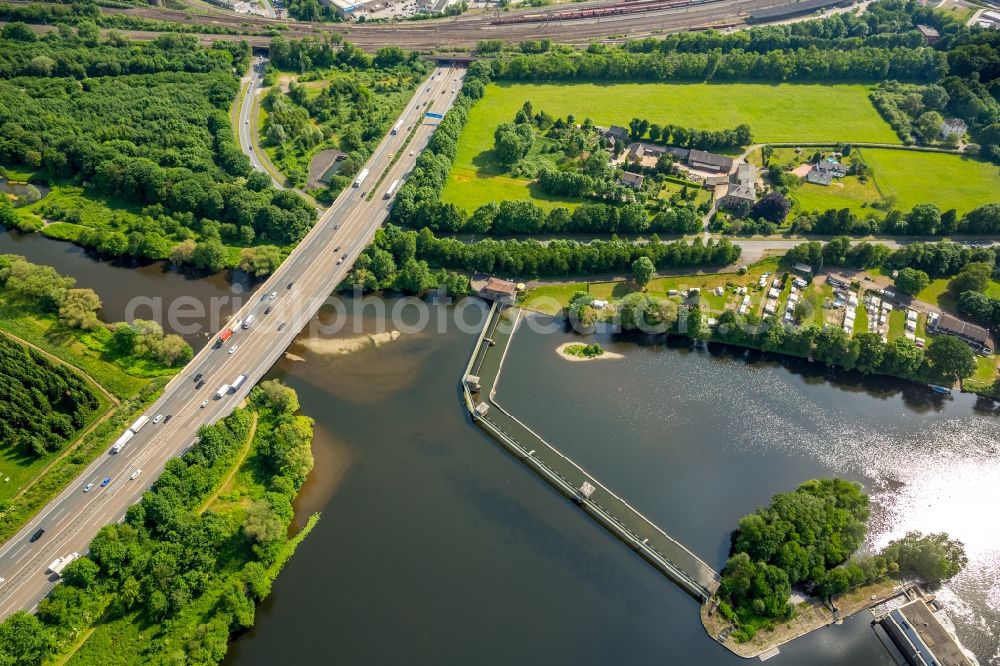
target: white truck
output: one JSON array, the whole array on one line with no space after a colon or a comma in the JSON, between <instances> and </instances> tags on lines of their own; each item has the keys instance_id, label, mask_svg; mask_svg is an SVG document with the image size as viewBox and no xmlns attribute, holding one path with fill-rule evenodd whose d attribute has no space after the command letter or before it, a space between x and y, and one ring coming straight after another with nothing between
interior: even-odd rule
<instances>
[{"instance_id":1,"label":"white truck","mask_svg":"<svg viewBox=\"0 0 1000 666\"><path fill-rule=\"evenodd\" d=\"M149 421L149 417L145 415L141 415L129 428L133 433L138 433L145 424Z\"/></svg>"},{"instance_id":2,"label":"white truck","mask_svg":"<svg viewBox=\"0 0 1000 666\"><path fill-rule=\"evenodd\" d=\"M401 129L403 124L403 120L401 119L396 122L391 131L391 135L397 135Z\"/></svg>"},{"instance_id":3,"label":"white truck","mask_svg":"<svg viewBox=\"0 0 1000 666\"><path fill-rule=\"evenodd\" d=\"M112 453L119 453L130 440L134 437L135 433L130 429L124 432L114 443L111 450Z\"/></svg>"},{"instance_id":4,"label":"white truck","mask_svg":"<svg viewBox=\"0 0 1000 666\"><path fill-rule=\"evenodd\" d=\"M246 317L242 324L242 327L244 330L249 329L255 320L254 315L251 314Z\"/></svg>"},{"instance_id":5,"label":"white truck","mask_svg":"<svg viewBox=\"0 0 1000 666\"><path fill-rule=\"evenodd\" d=\"M360 171L357 176L353 183L352 187L357 188L361 186L362 182L366 179L369 174L369 169L365 168Z\"/></svg>"},{"instance_id":6,"label":"white truck","mask_svg":"<svg viewBox=\"0 0 1000 666\"><path fill-rule=\"evenodd\" d=\"M62 557L60 557L51 563L46 572L48 574L56 574L57 577L61 577L62 572L68 564L80 557L80 553L74 552Z\"/></svg>"},{"instance_id":7,"label":"white truck","mask_svg":"<svg viewBox=\"0 0 1000 666\"><path fill-rule=\"evenodd\" d=\"M395 193L400 183L400 179L395 179L390 185L386 191L383 198L387 200L391 198Z\"/></svg>"},{"instance_id":8,"label":"white truck","mask_svg":"<svg viewBox=\"0 0 1000 666\"><path fill-rule=\"evenodd\" d=\"M224 385L220 386L215 395L215 399L220 399L228 393L230 389L230 385L226 384L222 384Z\"/></svg>"},{"instance_id":9,"label":"white truck","mask_svg":"<svg viewBox=\"0 0 1000 666\"><path fill-rule=\"evenodd\" d=\"M234 380L230 388L234 392L240 388L246 379L246 375L241 374Z\"/></svg>"}]
</instances>

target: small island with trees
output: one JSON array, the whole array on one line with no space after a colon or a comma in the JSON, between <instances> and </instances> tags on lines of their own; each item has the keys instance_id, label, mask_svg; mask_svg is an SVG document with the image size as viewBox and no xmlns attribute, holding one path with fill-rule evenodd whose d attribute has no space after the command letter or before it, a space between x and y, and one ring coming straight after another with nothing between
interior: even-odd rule
<instances>
[{"instance_id":1,"label":"small island with trees","mask_svg":"<svg viewBox=\"0 0 1000 666\"><path fill-rule=\"evenodd\" d=\"M564 343L557 348L557 353L566 360L575 361L591 360L607 358L622 358L621 354L606 351L599 343L586 344L578 343Z\"/></svg>"},{"instance_id":2,"label":"small island with trees","mask_svg":"<svg viewBox=\"0 0 1000 666\"><path fill-rule=\"evenodd\" d=\"M771 504L741 518L732 536L730 556L724 568L717 596L702 608L702 621L708 632L744 658L759 655L795 638L895 596L903 573L931 588L957 575L968 562L963 544L943 533L925 535L913 531L876 552L859 553L866 540L870 502L860 485L840 478L808 480L792 492L775 494ZM795 589L798 603L789 603Z\"/></svg>"}]
</instances>

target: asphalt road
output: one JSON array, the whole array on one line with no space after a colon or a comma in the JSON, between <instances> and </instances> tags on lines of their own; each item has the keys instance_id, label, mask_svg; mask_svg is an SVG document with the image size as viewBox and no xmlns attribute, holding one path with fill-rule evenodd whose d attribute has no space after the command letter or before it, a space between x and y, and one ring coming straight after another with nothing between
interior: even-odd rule
<instances>
[{"instance_id":1,"label":"asphalt road","mask_svg":"<svg viewBox=\"0 0 1000 666\"><path fill-rule=\"evenodd\" d=\"M119 454L101 454L75 481L37 514L21 531L0 548L0 619L19 609L33 609L57 582L44 573L52 561L71 552L86 553L88 544L102 526L122 519L128 506L135 503L160 474L169 459L181 454L196 441L198 427L216 422L232 412L313 317L326 298L346 276L352 264L387 217L389 202L382 197L394 179L404 179L434 130L437 120L420 120L424 110L416 106L431 100L433 112L444 113L453 103L465 72L461 69L437 69L446 73L421 84L402 116L404 127L417 125L412 141L393 166L389 166L393 154L401 150L409 132L386 136L365 165L371 172L360 188L348 188L323 215L303 241L235 316L243 320L252 313L257 321L247 330L239 329L223 347L206 346L166 387L160 399L144 413L151 417L160 414L173 416L168 422L146 424ZM215 391L224 384L231 384L240 373L248 377L239 390L214 399ZM362 197L388 168L386 175L369 200ZM31 535L41 527L46 533L35 543L30 542ZM192 379L201 373L206 383L199 391ZM106 489L99 486L103 478L112 479ZM94 482L94 489L84 493L85 484ZM135 470L141 470L136 480L130 478ZM238 347L229 354L230 344Z\"/></svg>"},{"instance_id":2,"label":"asphalt road","mask_svg":"<svg viewBox=\"0 0 1000 666\"><path fill-rule=\"evenodd\" d=\"M238 118L238 138L240 146L248 157L254 169L269 173L262 163L253 147L252 136L250 125L250 121L257 97L263 84L264 72L266 63L265 59L254 58L250 69L244 80L248 82L248 88L243 98ZM272 176L272 183L279 188L283 186Z\"/></svg>"}]
</instances>

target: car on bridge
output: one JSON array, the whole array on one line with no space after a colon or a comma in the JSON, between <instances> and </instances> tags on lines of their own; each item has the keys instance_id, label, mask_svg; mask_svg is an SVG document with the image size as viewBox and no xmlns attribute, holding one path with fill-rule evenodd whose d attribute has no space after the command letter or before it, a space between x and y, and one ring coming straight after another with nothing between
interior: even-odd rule
<instances>
[{"instance_id":1,"label":"car on bridge","mask_svg":"<svg viewBox=\"0 0 1000 666\"><path fill-rule=\"evenodd\" d=\"M235 345L235 344L229 349L228 353L230 354L234 354L238 349L238 345Z\"/></svg>"},{"instance_id":2,"label":"car on bridge","mask_svg":"<svg viewBox=\"0 0 1000 666\"><path fill-rule=\"evenodd\" d=\"M84 494L85 493L89 492L93 488L94 484L93 482L89 482L83 489Z\"/></svg>"},{"instance_id":3,"label":"car on bridge","mask_svg":"<svg viewBox=\"0 0 1000 666\"><path fill-rule=\"evenodd\" d=\"M106 487L111 483L112 479L112 477L108 476L103 479L100 485L102 488Z\"/></svg>"}]
</instances>

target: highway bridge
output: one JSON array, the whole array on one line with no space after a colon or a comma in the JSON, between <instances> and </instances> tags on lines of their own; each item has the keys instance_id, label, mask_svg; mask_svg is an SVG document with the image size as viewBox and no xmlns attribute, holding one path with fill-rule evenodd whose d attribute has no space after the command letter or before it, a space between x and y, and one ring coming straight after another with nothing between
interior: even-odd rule
<instances>
[{"instance_id":1,"label":"highway bridge","mask_svg":"<svg viewBox=\"0 0 1000 666\"><path fill-rule=\"evenodd\" d=\"M169 459L180 455L196 441L198 428L219 421L234 410L304 328L341 281L387 217L389 206L383 195L393 180L406 178L439 121L423 119L428 103L437 114L450 109L462 84L465 69L445 66L420 85L400 118L411 130L385 136L365 165L371 174L359 188L346 188L275 273L264 282L235 317L244 320L252 313L256 321L247 329L239 328L223 347L207 346L167 385L161 397L144 413L150 417L161 414L172 418L146 424L118 454L103 454L0 549L0 619L19 609L32 610L57 582L45 573L49 563L71 552L86 553L88 544L102 526L121 520L127 510L156 479ZM215 398L216 390L241 375L247 376L239 388ZM45 530L41 538L31 540L38 529ZM105 477L111 479L106 487L100 484ZM84 490L93 481L93 489Z\"/></svg>"}]
</instances>

